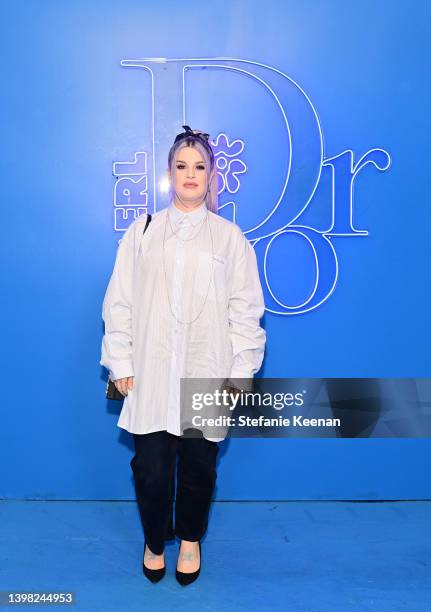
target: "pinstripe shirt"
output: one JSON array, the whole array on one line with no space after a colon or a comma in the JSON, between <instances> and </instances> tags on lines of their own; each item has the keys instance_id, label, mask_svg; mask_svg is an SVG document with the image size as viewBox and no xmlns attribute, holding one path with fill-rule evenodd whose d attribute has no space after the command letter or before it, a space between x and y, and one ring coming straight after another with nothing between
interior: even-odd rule
<instances>
[{"instance_id":1,"label":"pinstripe shirt","mask_svg":"<svg viewBox=\"0 0 431 612\"><path fill-rule=\"evenodd\" d=\"M108 368L112 380L134 376L134 385L125 398L117 425L131 433L140 434L163 430L180 436L180 378L252 378L261 367L266 339L266 332L260 325L264 305L255 252L238 225L208 210L205 203L189 212L183 212L172 202L168 207L155 213L145 233L146 214L133 221L119 242L114 267L103 302L102 315L105 325L100 364ZM218 442L223 439L203 435Z\"/></svg>"}]
</instances>

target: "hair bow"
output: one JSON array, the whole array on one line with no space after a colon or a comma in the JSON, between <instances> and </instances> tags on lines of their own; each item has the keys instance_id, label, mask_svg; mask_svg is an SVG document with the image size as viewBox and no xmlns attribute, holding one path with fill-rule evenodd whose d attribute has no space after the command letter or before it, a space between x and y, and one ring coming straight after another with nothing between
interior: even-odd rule
<instances>
[{"instance_id":1,"label":"hair bow","mask_svg":"<svg viewBox=\"0 0 431 612\"><path fill-rule=\"evenodd\" d=\"M183 125L184 132L177 135L174 141L174 143L181 139L191 136L199 137L201 139L206 143L208 143L210 135L199 130L195 130L191 129L189 125Z\"/></svg>"}]
</instances>

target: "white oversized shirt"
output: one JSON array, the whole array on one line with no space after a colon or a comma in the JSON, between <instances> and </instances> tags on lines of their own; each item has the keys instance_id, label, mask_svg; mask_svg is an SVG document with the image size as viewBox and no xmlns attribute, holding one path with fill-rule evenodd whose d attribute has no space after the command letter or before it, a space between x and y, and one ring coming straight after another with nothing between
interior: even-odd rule
<instances>
[{"instance_id":1,"label":"white oversized shirt","mask_svg":"<svg viewBox=\"0 0 431 612\"><path fill-rule=\"evenodd\" d=\"M105 325L100 364L108 369L112 380L134 376L134 385L125 398L117 425L131 433L141 434L164 430L176 435L182 435L179 414L180 378L252 378L262 365L267 332L259 324L265 310L255 251L238 225L208 210L205 203L189 212L183 212L172 202L168 207L155 213L143 235L147 215L142 215L132 222L119 242L114 268L103 300L102 315ZM219 441L224 439L203 435L211 440Z\"/></svg>"}]
</instances>

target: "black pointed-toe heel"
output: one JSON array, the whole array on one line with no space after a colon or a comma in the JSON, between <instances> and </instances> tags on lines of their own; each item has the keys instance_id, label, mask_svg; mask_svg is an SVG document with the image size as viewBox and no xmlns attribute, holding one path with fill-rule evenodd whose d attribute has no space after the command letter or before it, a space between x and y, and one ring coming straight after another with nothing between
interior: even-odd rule
<instances>
[{"instance_id":1,"label":"black pointed-toe heel","mask_svg":"<svg viewBox=\"0 0 431 612\"><path fill-rule=\"evenodd\" d=\"M155 569L151 569L145 566L144 560L143 559L142 566L144 575L153 583L157 583L158 582L165 576L166 572L166 564L163 568ZM145 543L144 550L144 558L145 556L145 547L147 546Z\"/></svg>"},{"instance_id":2,"label":"black pointed-toe heel","mask_svg":"<svg viewBox=\"0 0 431 612\"><path fill-rule=\"evenodd\" d=\"M176 578L179 583L183 586L189 585L197 579L200 573L202 560L201 553L201 545L199 540L198 542L199 546L200 560L200 565L198 569L194 572L181 572L176 569ZM181 542L180 545L181 547Z\"/></svg>"}]
</instances>

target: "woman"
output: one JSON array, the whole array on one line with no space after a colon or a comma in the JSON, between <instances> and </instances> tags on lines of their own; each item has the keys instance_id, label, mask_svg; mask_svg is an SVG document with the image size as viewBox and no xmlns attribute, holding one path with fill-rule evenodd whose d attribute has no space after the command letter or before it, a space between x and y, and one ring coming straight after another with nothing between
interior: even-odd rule
<instances>
[{"instance_id":1,"label":"woman","mask_svg":"<svg viewBox=\"0 0 431 612\"><path fill-rule=\"evenodd\" d=\"M176 572L177 580L183 585L192 583L200 573L200 541L206 531L211 498L217 476L215 466L220 438L184 436L180 415L180 378L228 378L236 388L235 379L252 378L260 368L263 359L266 334L259 324L264 311L264 302L254 250L238 226L217 214L217 178L214 154L207 135L184 125L185 132L176 137L168 156L168 174L171 188L169 207L155 213L145 231L147 215L142 215L132 222L120 241L114 268L103 303L103 317L105 326L100 363L106 367L117 388L126 397L117 425L133 434L135 451L131 464L135 481L137 500L145 536L143 572L151 581L156 582L165 575L164 542L178 536L181 540ZM173 528L175 465L178 456L175 528Z\"/></svg>"}]
</instances>

